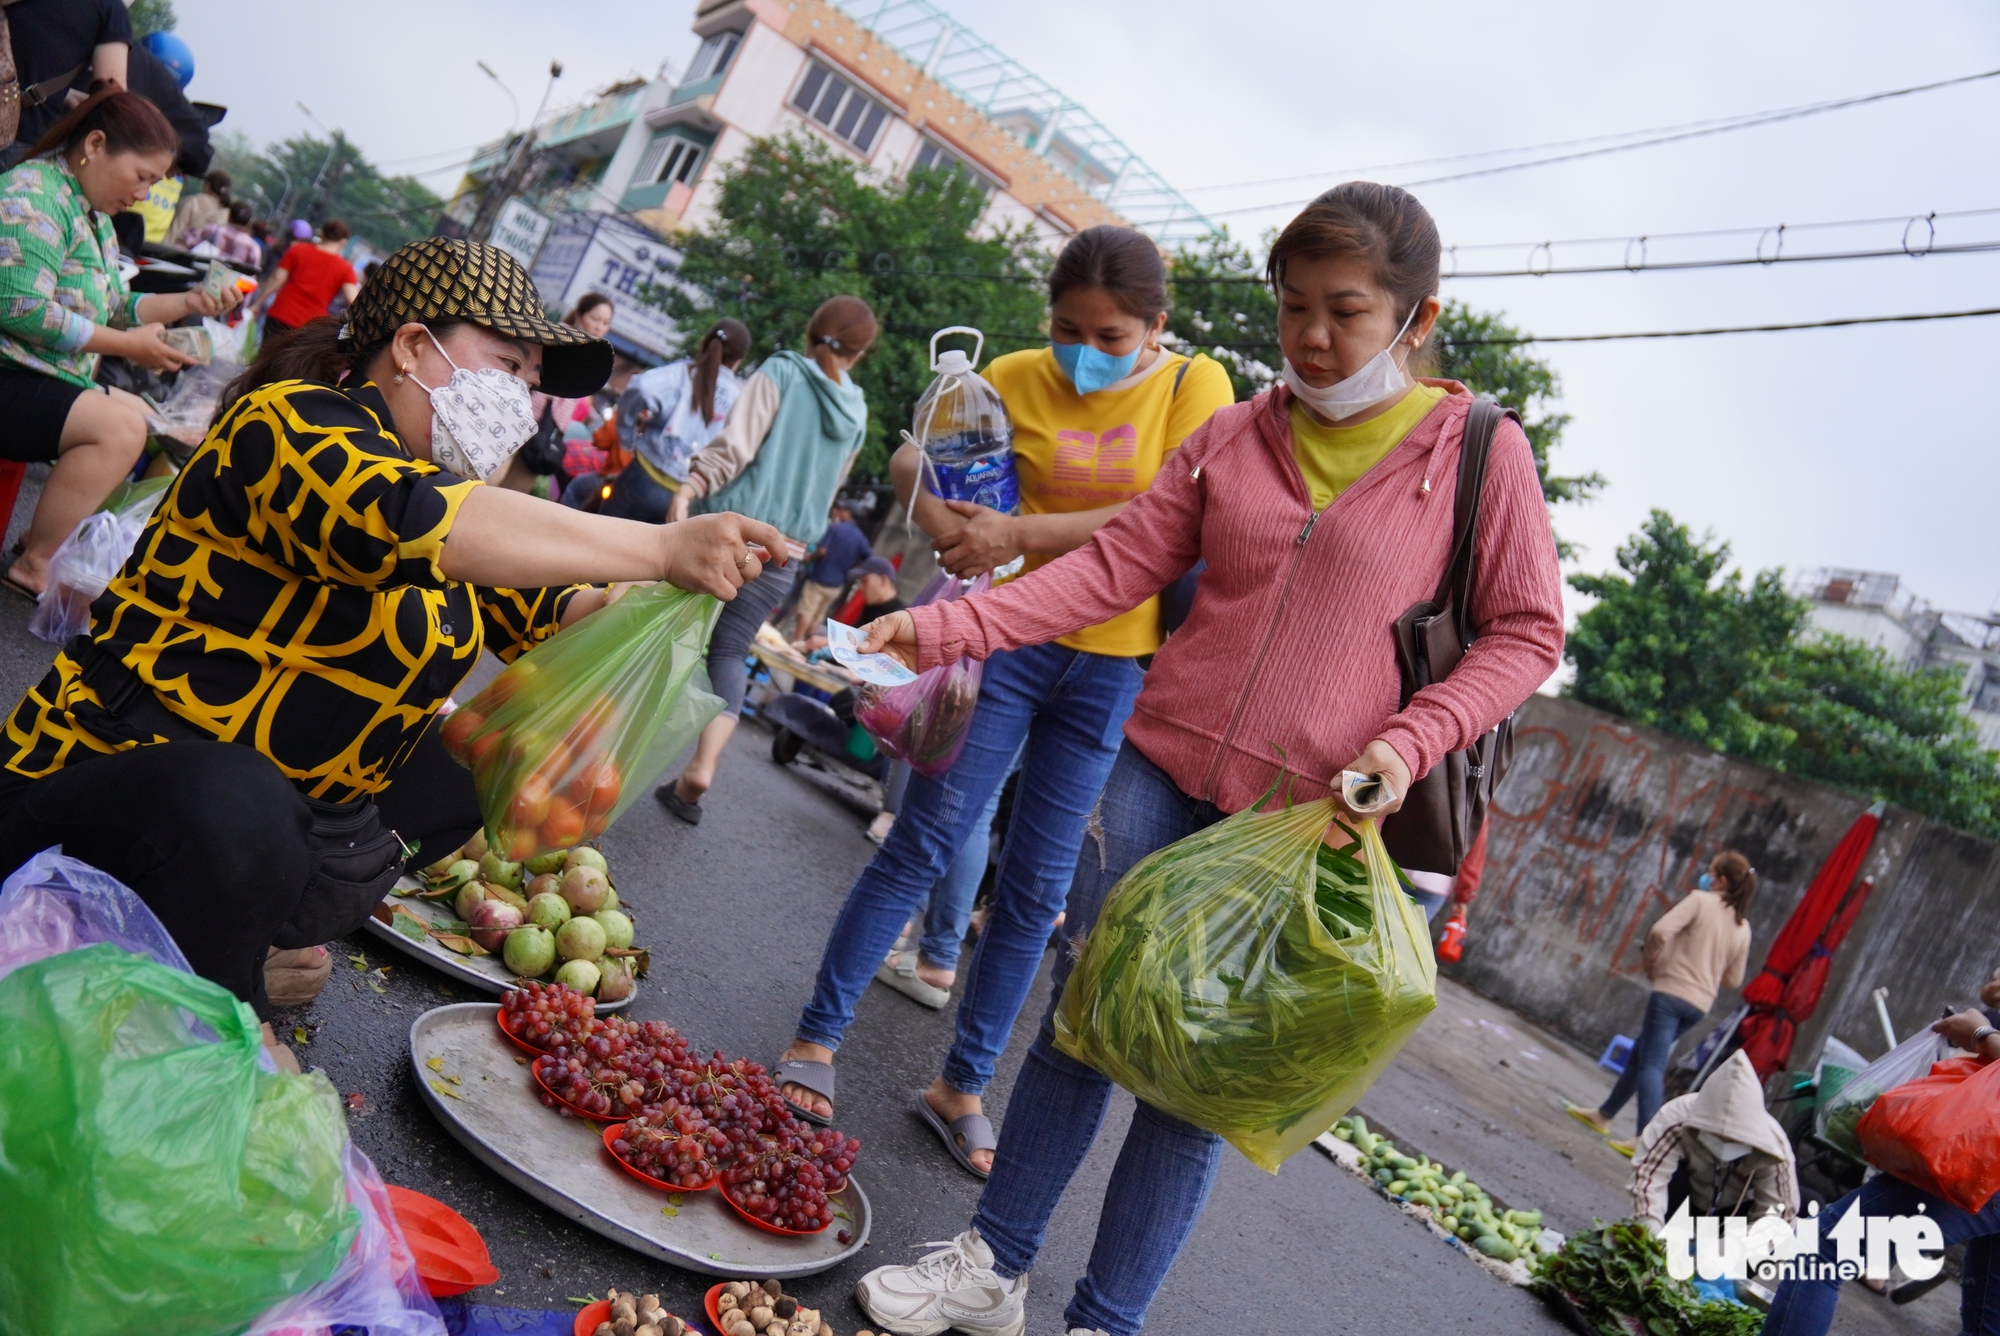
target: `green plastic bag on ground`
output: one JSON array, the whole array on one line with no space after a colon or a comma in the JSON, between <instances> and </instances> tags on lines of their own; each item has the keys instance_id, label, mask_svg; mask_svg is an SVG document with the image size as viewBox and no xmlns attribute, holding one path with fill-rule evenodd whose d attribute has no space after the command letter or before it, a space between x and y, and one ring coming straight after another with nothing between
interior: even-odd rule
<instances>
[{"instance_id":1,"label":"green plastic bag on ground","mask_svg":"<svg viewBox=\"0 0 2000 1336\"><path fill-rule=\"evenodd\" d=\"M1336 811L1330 799L1269 813L1242 812L1146 857L1113 887L1064 990L1055 1025L1058 1048L1165 1112L1224 1136L1252 1162L1270 1171L1348 1112L1435 1005L1434 963L1423 915L1401 889L1373 821L1358 827L1360 858L1324 847L1320 838Z\"/></svg>"},{"instance_id":2,"label":"green plastic bag on ground","mask_svg":"<svg viewBox=\"0 0 2000 1336\"><path fill-rule=\"evenodd\" d=\"M52 956L0 978L0 1232L0 1332L8 1336L98 1336L141 1331L150 1336L219 1336L241 1330L277 1301L329 1276L346 1252L360 1221L348 1202L342 1160L347 1134L337 1094L322 1075L280 1075L259 1068L260 1029L253 1013L220 986L101 943Z\"/></svg>"},{"instance_id":3,"label":"green plastic bag on ground","mask_svg":"<svg viewBox=\"0 0 2000 1336\"><path fill-rule=\"evenodd\" d=\"M706 645L721 606L712 596L690 593L663 582L634 590L520 657L444 722L440 739L447 752L471 770L493 849L504 859L518 861L577 845L602 834L724 707L712 693L704 662Z\"/></svg>"}]
</instances>

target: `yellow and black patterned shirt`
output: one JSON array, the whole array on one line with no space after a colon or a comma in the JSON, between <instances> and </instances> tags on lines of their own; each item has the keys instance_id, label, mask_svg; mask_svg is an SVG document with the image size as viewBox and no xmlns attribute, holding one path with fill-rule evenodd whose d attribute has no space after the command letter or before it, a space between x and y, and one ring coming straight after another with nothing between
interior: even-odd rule
<instances>
[{"instance_id":1,"label":"yellow and black patterned shirt","mask_svg":"<svg viewBox=\"0 0 2000 1336\"><path fill-rule=\"evenodd\" d=\"M447 580L440 567L446 540L463 499L477 486L412 457L394 434L386 404L371 382L348 390L294 379L261 387L233 404L171 486L120 575L92 608L92 640L147 682L170 711L217 739L256 746L309 796L342 802L380 792L487 643L505 660L553 634L573 589L493 590ZM7 726L6 770L33 779L59 769L82 749L105 753L135 744L104 740L131 732L112 721L67 649L15 710Z\"/></svg>"}]
</instances>

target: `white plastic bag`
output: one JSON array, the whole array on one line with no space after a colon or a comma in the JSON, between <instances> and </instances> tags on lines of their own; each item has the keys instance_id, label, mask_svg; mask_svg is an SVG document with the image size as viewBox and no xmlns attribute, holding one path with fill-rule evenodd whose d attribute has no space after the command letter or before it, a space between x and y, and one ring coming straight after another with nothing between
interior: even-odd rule
<instances>
[{"instance_id":1,"label":"white plastic bag","mask_svg":"<svg viewBox=\"0 0 2000 1336\"><path fill-rule=\"evenodd\" d=\"M90 606L122 569L171 479L161 478L122 487L103 509L86 517L57 548L50 561L47 584L28 623L30 634L59 646L90 630Z\"/></svg>"},{"instance_id":2,"label":"white plastic bag","mask_svg":"<svg viewBox=\"0 0 2000 1336\"><path fill-rule=\"evenodd\" d=\"M1857 1123L1879 1095L1929 1073L1932 1066L1950 1053L1950 1044L1926 1027L1845 1081L1818 1110L1815 1129L1819 1138L1860 1160L1865 1157L1854 1131Z\"/></svg>"}]
</instances>

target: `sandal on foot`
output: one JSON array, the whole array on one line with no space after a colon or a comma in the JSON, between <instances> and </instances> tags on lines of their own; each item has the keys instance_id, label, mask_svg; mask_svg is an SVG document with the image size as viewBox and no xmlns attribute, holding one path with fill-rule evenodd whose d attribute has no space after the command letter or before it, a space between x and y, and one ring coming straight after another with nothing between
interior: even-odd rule
<instances>
[{"instance_id":1,"label":"sandal on foot","mask_svg":"<svg viewBox=\"0 0 2000 1336\"><path fill-rule=\"evenodd\" d=\"M280 951L274 946L267 955L264 973L267 998L273 1008L291 1008L306 1005L317 997L327 982L331 971L331 957L324 947L307 948L299 951ZM290 958L279 964L281 957ZM306 960L312 963L293 963Z\"/></svg>"},{"instance_id":2,"label":"sandal on foot","mask_svg":"<svg viewBox=\"0 0 2000 1336\"><path fill-rule=\"evenodd\" d=\"M39 604L41 597L40 593L32 590L14 578L10 565L4 574L0 574L0 586L29 602Z\"/></svg>"},{"instance_id":3,"label":"sandal on foot","mask_svg":"<svg viewBox=\"0 0 2000 1336\"><path fill-rule=\"evenodd\" d=\"M937 987L920 978L916 972L917 954L910 951L901 951L891 955L877 970L875 979L930 1009L942 1009L951 1001L950 989Z\"/></svg>"},{"instance_id":4,"label":"sandal on foot","mask_svg":"<svg viewBox=\"0 0 2000 1336\"><path fill-rule=\"evenodd\" d=\"M790 1084L802 1087L825 1098L831 1105L835 1098L835 1078L832 1063L812 1060L783 1060L776 1064L771 1076L779 1086ZM788 1098L784 1101L795 1115L816 1126L829 1127L832 1122L831 1116L822 1116Z\"/></svg>"},{"instance_id":5,"label":"sandal on foot","mask_svg":"<svg viewBox=\"0 0 2000 1336\"><path fill-rule=\"evenodd\" d=\"M993 1151L997 1149L997 1139L992 1124L982 1113L966 1114L947 1123L930 1105L924 1094L920 1092L915 1101L916 1110L937 1135L954 1158L967 1170L982 1180L988 1178L989 1172L978 1167L970 1158L972 1153L980 1150Z\"/></svg>"},{"instance_id":6,"label":"sandal on foot","mask_svg":"<svg viewBox=\"0 0 2000 1336\"><path fill-rule=\"evenodd\" d=\"M1610 1131L1608 1124L1601 1127L1591 1116L1594 1111L1565 1101L1565 1111L1573 1118L1601 1136L1609 1137Z\"/></svg>"},{"instance_id":7,"label":"sandal on foot","mask_svg":"<svg viewBox=\"0 0 2000 1336\"><path fill-rule=\"evenodd\" d=\"M680 798L673 784L669 783L655 790L655 797L666 810L683 821L691 825L700 825L703 813L699 803L690 803Z\"/></svg>"}]
</instances>

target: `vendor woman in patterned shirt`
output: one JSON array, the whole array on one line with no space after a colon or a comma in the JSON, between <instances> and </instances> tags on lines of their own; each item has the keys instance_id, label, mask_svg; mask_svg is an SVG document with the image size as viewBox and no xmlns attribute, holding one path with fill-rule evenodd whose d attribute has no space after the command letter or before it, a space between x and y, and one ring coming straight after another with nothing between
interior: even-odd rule
<instances>
[{"instance_id":1,"label":"vendor woman in patterned shirt","mask_svg":"<svg viewBox=\"0 0 2000 1336\"><path fill-rule=\"evenodd\" d=\"M221 315L240 299L232 289L217 302L201 293L131 294L122 276L110 217L145 199L151 187L171 170L180 142L166 116L144 97L111 86L91 96L50 128L24 161L0 177L0 422L0 458L23 462L53 462L18 560L0 578L32 597L46 586L48 563L58 545L131 471L146 443L147 424L141 399L93 382L99 356L110 354L157 372L176 371L192 360L159 339L163 326L189 315Z\"/></svg>"},{"instance_id":2,"label":"vendor woman in patterned shirt","mask_svg":"<svg viewBox=\"0 0 2000 1336\"><path fill-rule=\"evenodd\" d=\"M305 969L297 958L358 927L401 872L409 844L428 862L459 845L482 824L469 774L445 756L432 723L486 646L506 661L605 604L609 582L661 580L728 600L761 573L761 553L783 553L780 533L726 512L664 526L593 515L483 483L531 436L530 390L577 398L596 392L612 368L608 344L550 320L524 269L500 249L432 237L405 246L385 260L341 322L325 317L272 344L225 394L214 425L155 511L122 573L92 607L92 632L71 642L13 712L0 758L0 870L55 844L129 885L165 924L194 968L268 1015L266 960L279 948L274 972Z\"/></svg>"}]
</instances>

